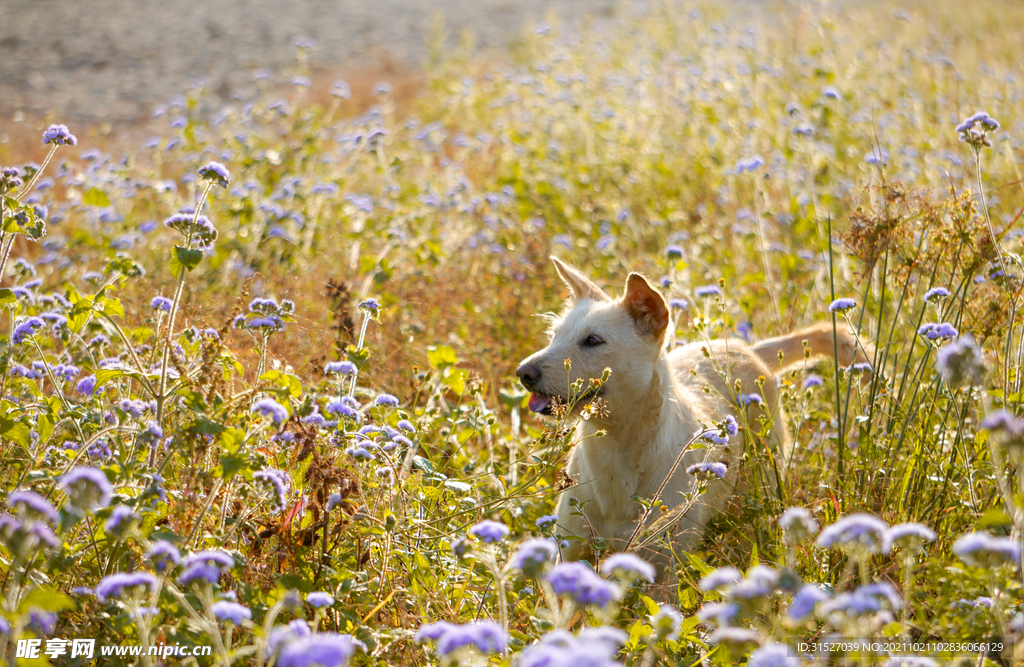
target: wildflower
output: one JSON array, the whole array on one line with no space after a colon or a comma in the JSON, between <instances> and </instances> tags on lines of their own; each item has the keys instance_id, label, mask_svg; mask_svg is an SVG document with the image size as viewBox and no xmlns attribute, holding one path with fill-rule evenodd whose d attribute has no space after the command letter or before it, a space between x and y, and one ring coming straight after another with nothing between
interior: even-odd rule
<instances>
[{"instance_id":1,"label":"wildflower","mask_svg":"<svg viewBox=\"0 0 1024 667\"><path fill-rule=\"evenodd\" d=\"M607 576L616 572L620 572L623 579L630 581L638 579L644 579L651 583L655 581L656 572L654 566L634 554L628 553L617 553L607 557L601 565L601 573Z\"/></svg>"},{"instance_id":2,"label":"wildflower","mask_svg":"<svg viewBox=\"0 0 1024 667\"><path fill-rule=\"evenodd\" d=\"M837 298L828 307L828 311L831 313L841 313L854 308L857 306L857 302L851 298Z\"/></svg>"},{"instance_id":3,"label":"wildflower","mask_svg":"<svg viewBox=\"0 0 1024 667\"><path fill-rule=\"evenodd\" d=\"M706 603L698 612L698 618L703 622L713 621L719 626L726 626L735 618L739 611L739 605L732 602L718 602L714 603Z\"/></svg>"},{"instance_id":4,"label":"wildflower","mask_svg":"<svg viewBox=\"0 0 1024 667\"><path fill-rule=\"evenodd\" d=\"M7 496L7 506L16 511L18 515L24 519L32 519L43 518L55 524L59 522L59 516L56 510L42 495L30 490L14 490Z\"/></svg>"},{"instance_id":5,"label":"wildflower","mask_svg":"<svg viewBox=\"0 0 1024 667\"><path fill-rule=\"evenodd\" d=\"M179 232L196 244L195 248L204 249L211 247L218 237L218 232L211 222L206 216L183 213L178 213L166 219L164 225Z\"/></svg>"},{"instance_id":6,"label":"wildflower","mask_svg":"<svg viewBox=\"0 0 1024 667\"><path fill-rule=\"evenodd\" d=\"M86 467L76 467L61 477L59 483L68 495L69 501L74 508L83 511L88 511L105 507L111 502L112 488L105 474L96 468Z\"/></svg>"},{"instance_id":7,"label":"wildflower","mask_svg":"<svg viewBox=\"0 0 1024 667\"><path fill-rule=\"evenodd\" d=\"M234 567L235 561L233 557L225 551L216 549L204 550L189 555L183 561L184 567L189 567L198 564L212 565L221 569L229 569Z\"/></svg>"},{"instance_id":8,"label":"wildflower","mask_svg":"<svg viewBox=\"0 0 1024 667\"><path fill-rule=\"evenodd\" d=\"M57 617L55 613L46 611L35 607L31 607L28 615L29 619L26 627L38 637L47 636L52 635L56 628Z\"/></svg>"},{"instance_id":9,"label":"wildflower","mask_svg":"<svg viewBox=\"0 0 1024 667\"><path fill-rule=\"evenodd\" d=\"M361 643L354 639L349 635L333 633L315 633L288 643L281 648L277 662L278 667L309 667L313 665L320 667L342 667L347 664Z\"/></svg>"},{"instance_id":10,"label":"wildflower","mask_svg":"<svg viewBox=\"0 0 1024 667\"><path fill-rule=\"evenodd\" d=\"M358 304L358 308L366 313L371 317L376 318L379 314L381 307L379 300L375 298L369 298Z\"/></svg>"},{"instance_id":11,"label":"wildflower","mask_svg":"<svg viewBox=\"0 0 1024 667\"><path fill-rule=\"evenodd\" d=\"M701 579L699 583L699 587L703 592L708 592L734 585L743 579L740 571L733 567L723 567L713 571Z\"/></svg>"},{"instance_id":12,"label":"wildflower","mask_svg":"<svg viewBox=\"0 0 1024 667\"><path fill-rule=\"evenodd\" d=\"M756 393L742 395L740 398L741 405L745 407L752 405L763 405L763 399L761 395Z\"/></svg>"},{"instance_id":13,"label":"wildflower","mask_svg":"<svg viewBox=\"0 0 1024 667\"><path fill-rule=\"evenodd\" d=\"M737 174L756 171L766 163L760 155L756 155L749 158L742 159L737 162L735 166L735 170Z\"/></svg>"},{"instance_id":14,"label":"wildflower","mask_svg":"<svg viewBox=\"0 0 1024 667\"><path fill-rule=\"evenodd\" d=\"M275 425L279 425L288 419L288 412L286 408L273 399L269 398L265 398L257 401L253 404L252 412L258 412L263 415L271 418Z\"/></svg>"},{"instance_id":15,"label":"wildflower","mask_svg":"<svg viewBox=\"0 0 1024 667\"><path fill-rule=\"evenodd\" d=\"M821 376L816 374L809 374L804 380L802 387L805 390L810 390L808 389L819 387L823 385L823 380Z\"/></svg>"},{"instance_id":16,"label":"wildflower","mask_svg":"<svg viewBox=\"0 0 1024 667\"><path fill-rule=\"evenodd\" d=\"M301 619L295 619L285 626L278 626L272 629L267 639L267 650L269 654L273 655L278 649L281 646L296 640L306 638L312 636L312 631L307 622Z\"/></svg>"},{"instance_id":17,"label":"wildflower","mask_svg":"<svg viewBox=\"0 0 1024 667\"><path fill-rule=\"evenodd\" d=\"M956 128L959 140L970 145L975 151L979 151L983 146L992 146L991 142L987 136L988 132L994 132L1000 128L1000 124L986 112L978 112L963 120Z\"/></svg>"},{"instance_id":18,"label":"wildflower","mask_svg":"<svg viewBox=\"0 0 1024 667\"><path fill-rule=\"evenodd\" d=\"M358 369L352 361L337 361L326 364L324 369L325 373L330 374L355 375Z\"/></svg>"},{"instance_id":19,"label":"wildflower","mask_svg":"<svg viewBox=\"0 0 1024 667\"><path fill-rule=\"evenodd\" d=\"M819 528L818 523L811 513L803 507L792 507L784 511L778 521L783 533L784 541L790 544L796 544L817 533Z\"/></svg>"},{"instance_id":20,"label":"wildflower","mask_svg":"<svg viewBox=\"0 0 1024 667\"><path fill-rule=\"evenodd\" d=\"M330 94L341 99L346 100L351 97L351 89L348 83L342 80L336 80L331 87Z\"/></svg>"},{"instance_id":21,"label":"wildflower","mask_svg":"<svg viewBox=\"0 0 1024 667\"><path fill-rule=\"evenodd\" d=\"M950 339L958 337L958 333L955 327L948 323L927 323L918 328L918 335L928 338L930 340L935 340L943 338L948 338Z\"/></svg>"},{"instance_id":22,"label":"wildflower","mask_svg":"<svg viewBox=\"0 0 1024 667\"><path fill-rule=\"evenodd\" d=\"M975 385L980 384L984 374L984 363L982 351L970 334L966 334L955 341L946 345L939 350L936 357L936 369L944 381L951 387L959 387L966 384Z\"/></svg>"},{"instance_id":23,"label":"wildflower","mask_svg":"<svg viewBox=\"0 0 1024 667\"><path fill-rule=\"evenodd\" d=\"M26 339L36 334L37 331L46 325L45 321L41 318L32 316L23 320L15 326L11 338L11 343L17 345L23 343Z\"/></svg>"},{"instance_id":24,"label":"wildflower","mask_svg":"<svg viewBox=\"0 0 1024 667\"><path fill-rule=\"evenodd\" d=\"M750 601L769 595L778 587L779 575L775 570L765 566L757 565L749 569L745 578L726 590L726 597L731 600Z\"/></svg>"},{"instance_id":25,"label":"wildflower","mask_svg":"<svg viewBox=\"0 0 1024 667\"><path fill-rule=\"evenodd\" d=\"M818 538L817 543L818 547L849 549L863 549L872 553L877 553L881 550L887 525L875 516L868 514L855 514L843 518L823 530Z\"/></svg>"},{"instance_id":26,"label":"wildflower","mask_svg":"<svg viewBox=\"0 0 1024 667\"><path fill-rule=\"evenodd\" d=\"M654 629L658 641L665 640L674 641L678 639L683 619L679 611L673 606L666 604L661 604L657 613L654 614L651 619L651 624Z\"/></svg>"},{"instance_id":27,"label":"wildflower","mask_svg":"<svg viewBox=\"0 0 1024 667\"><path fill-rule=\"evenodd\" d=\"M620 590L617 585L602 578L587 566L579 562L568 562L557 565L546 575L546 579L552 587L556 594L567 594L577 603L583 605L595 604L603 608L613 599L617 598L620 594Z\"/></svg>"},{"instance_id":28,"label":"wildflower","mask_svg":"<svg viewBox=\"0 0 1024 667\"><path fill-rule=\"evenodd\" d=\"M714 296L721 296L723 291L716 285L707 285L696 288L693 293L699 298L704 298Z\"/></svg>"},{"instance_id":29,"label":"wildflower","mask_svg":"<svg viewBox=\"0 0 1024 667\"><path fill-rule=\"evenodd\" d=\"M244 621L251 620L252 615L251 610L244 606L235 602L225 600L221 600L213 604L211 609L217 619L230 621L236 625L243 625Z\"/></svg>"},{"instance_id":30,"label":"wildflower","mask_svg":"<svg viewBox=\"0 0 1024 667\"><path fill-rule=\"evenodd\" d=\"M686 469L686 473L696 476L699 480L704 481L708 480L713 475L720 479L724 478L727 472L727 467L724 463L718 462L701 462L690 466Z\"/></svg>"},{"instance_id":31,"label":"wildflower","mask_svg":"<svg viewBox=\"0 0 1024 667\"><path fill-rule=\"evenodd\" d=\"M799 667L800 663L799 658L789 656L788 649L785 645L774 643L768 643L751 653L746 664L749 667Z\"/></svg>"},{"instance_id":32,"label":"wildflower","mask_svg":"<svg viewBox=\"0 0 1024 667\"><path fill-rule=\"evenodd\" d=\"M125 505L116 505L113 509L105 524L105 530L109 533L122 533L127 529L123 524L127 521L129 525L135 520L139 518L132 510L131 508Z\"/></svg>"},{"instance_id":33,"label":"wildflower","mask_svg":"<svg viewBox=\"0 0 1024 667\"><path fill-rule=\"evenodd\" d=\"M316 608L327 607L333 605L335 600L329 593L316 591L306 595L306 602Z\"/></svg>"},{"instance_id":34,"label":"wildflower","mask_svg":"<svg viewBox=\"0 0 1024 667\"><path fill-rule=\"evenodd\" d=\"M885 533L882 549L882 553L888 553L895 547L901 547L906 549L915 550L924 543L934 541L937 537L934 531L926 526L916 523L902 523L890 527Z\"/></svg>"},{"instance_id":35,"label":"wildflower","mask_svg":"<svg viewBox=\"0 0 1024 667\"><path fill-rule=\"evenodd\" d=\"M287 503L287 493L289 485L289 479L287 473L276 469L265 469L252 474L255 479L263 481L271 486L275 494L277 503L273 511L278 512L283 511Z\"/></svg>"},{"instance_id":36,"label":"wildflower","mask_svg":"<svg viewBox=\"0 0 1024 667\"><path fill-rule=\"evenodd\" d=\"M398 407L399 403L398 399L394 395L383 393L377 396L374 402L375 406L388 407Z\"/></svg>"},{"instance_id":37,"label":"wildflower","mask_svg":"<svg viewBox=\"0 0 1024 667\"><path fill-rule=\"evenodd\" d=\"M819 586L811 584L805 584L793 597L791 602L787 611L787 616L794 621L801 621L814 612L816 605L829 599L829 594Z\"/></svg>"},{"instance_id":38,"label":"wildflower","mask_svg":"<svg viewBox=\"0 0 1024 667\"><path fill-rule=\"evenodd\" d=\"M980 421L980 427L991 432L994 437L1007 448L1018 449L1024 446L1024 420L1018 418L1008 411L1001 409L987 415Z\"/></svg>"},{"instance_id":39,"label":"wildflower","mask_svg":"<svg viewBox=\"0 0 1024 667\"><path fill-rule=\"evenodd\" d=\"M524 542L513 556L511 560L512 567L528 576L536 577L548 563L553 561L557 552L556 543L550 538L532 538Z\"/></svg>"},{"instance_id":40,"label":"wildflower","mask_svg":"<svg viewBox=\"0 0 1024 667\"><path fill-rule=\"evenodd\" d=\"M95 596L101 602L106 602L109 598L121 596L126 590L142 586L147 586L151 589L155 588L157 582L156 577L151 574L142 572L134 573L117 573L103 578L97 585L95 589Z\"/></svg>"},{"instance_id":41,"label":"wildflower","mask_svg":"<svg viewBox=\"0 0 1024 667\"><path fill-rule=\"evenodd\" d=\"M339 414L345 417L352 419L358 418L358 412L343 400L338 400L329 402L325 410L326 412L332 414Z\"/></svg>"},{"instance_id":42,"label":"wildflower","mask_svg":"<svg viewBox=\"0 0 1024 667\"><path fill-rule=\"evenodd\" d=\"M949 296L950 294L949 290L944 287L936 287L927 291L924 296L924 301L929 302L937 302L942 300Z\"/></svg>"},{"instance_id":43,"label":"wildflower","mask_svg":"<svg viewBox=\"0 0 1024 667\"><path fill-rule=\"evenodd\" d=\"M162 540L154 542L144 556L146 560L150 561L157 572L163 572L169 569L172 569L181 563L181 556L179 550L172 543Z\"/></svg>"},{"instance_id":44,"label":"wildflower","mask_svg":"<svg viewBox=\"0 0 1024 667\"><path fill-rule=\"evenodd\" d=\"M470 528L469 533L483 542L488 543L494 543L499 542L505 538L509 532L508 528L505 524L487 519L476 524Z\"/></svg>"},{"instance_id":45,"label":"wildflower","mask_svg":"<svg viewBox=\"0 0 1024 667\"><path fill-rule=\"evenodd\" d=\"M209 182L225 188L230 184L230 176L229 172L225 166L218 162L212 161L200 168L198 172L201 177Z\"/></svg>"},{"instance_id":46,"label":"wildflower","mask_svg":"<svg viewBox=\"0 0 1024 667\"><path fill-rule=\"evenodd\" d=\"M438 652L442 655L447 656L462 648L472 646L482 653L487 654L504 653L507 642L506 634L499 625L491 621L480 621L463 625L456 625L444 622L431 623L420 628L416 635L416 641L421 642L428 640L435 641Z\"/></svg>"},{"instance_id":47,"label":"wildflower","mask_svg":"<svg viewBox=\"0 0 1024 667\"><path fill-rule=\"evenodd\" d=\"M822 95L827 98L839 100L841 96L838 90L834 87L830 86L827 86L822 89Z\"/></svg>"},{"instance_id":48,"label":"wildflower","mask_svg":"<svg viewBox=\"0 0 1024 667\"><path fill-rule=\"evenodd\" d=\"M78 141L75 135L71 134L67 126L62 124L52 124L42 135L44 144L69 145L76 146Z\"/></svg>"},{"instance_id":49,"label":"wildflower","mask_svg":"<svg viewBox=\"0 0 1024 667\"><path fill-rule=\"evenodd\" d=\"M668 301L670 308L678 310L687 310L689 307L689 303L684 299L672 299Z\"/></svg>"},{"instance_id":50,"label":"wildflower","mask_svg":"<svg viewBox=\"0 0 1024 667\"><path fill-rule=\"evenodd\" d=\"M666 255L669 260L677 259L681 259L684 255L684 250L679 246L675 245L671 245L666 248Z\"/></svg>"},{"instance_id":51,"label":"wildflower","mask_svg":"<svg viewBox=\"0 0 1024 667\"><path fill-rule=\"evenodd\" d=\"M870 373L872 370L871 364L867 362L858 362L853 364L846 369L852 374L859 374Z\"/></svg>"},{"instance_id":52,"label":"wildflower","mask_svg":"<svg viewBox=\"0 0 1024 667\"><path fill-rule=\"evenodd\" d=\"M535 523L538 528L542 530L549 527L554 525L558 520L558 516L554 514L550 515L544 515L537 519Z\"/></svg>"},{"instance_id":53,"label":"wildflower","mask_svg":"<svg viewBox=\"0 0 1024 667\"><path fill-rule=\"evenodd\" d=\"M150 305L153 310L171 311L173 303L171 300L163 296L156 296L151 300Z\"/></svg>"},{"instance_id":54,"label":"wildflower","mask_svg":"<svg viewBox=\"0 0 1024 667\"><path fill-rule=\"evenodd\" d=\"M953 543L952 552L968 565L989 568L997 567L1006 563L1018 564L1021 560L1021 549L1019 544L1016 540L1006 537L994 537L986 533L978 532L973 532L961 536Z\"/></svg>"}]
</instances>

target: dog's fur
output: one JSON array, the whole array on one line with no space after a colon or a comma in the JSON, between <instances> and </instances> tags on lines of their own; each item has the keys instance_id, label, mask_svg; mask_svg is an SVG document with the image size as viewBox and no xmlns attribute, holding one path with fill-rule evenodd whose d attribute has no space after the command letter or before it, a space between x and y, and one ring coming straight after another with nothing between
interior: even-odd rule
<instances>
[{"instance_id":1,"label":"dog's fur","mask_svg":"<svg viewBox=\"0 0 1024 667\"><path fill-rule=\"evenodd\" d=\"M563 552L563 558L580 558L594 538L603 538L614 551L624 549L640 518L641 507L632 497L652 498L668 475L683 446L698 432L729 415L739 415L736 382L742 394L761 393L764 407L752 406L747 422L756 431L763 415L772 421L769 443L781 469L789 457L789 439L775 381L777 373L805 360L804 345L812 356L837 356L844 367L861 358L855 337L840 326L836 347L830 322L750 345L737 339L688 344L667 352L664 340L672 318L663 297L639 274L629 274L622 298L612 299L581 273L552 257L556 269L572 293L562 314L552 322L549 346L524 360L516 373L531 392L530 409L550 414L553 399L566 404L572 383L580 378L586 391L590 378L600 378L605 368L611 369L610 377L597 393L585 393L573 409L577 413L597 395L606 403L606 411L579 422L566 474L578 484L563 491L558 502L558 535L573 538ZM682 518L676 529L676 546L691 552L698 544L708 520L721 511L736 488L736 474L745 439L742 429L724 448L689 450L665 487L661 499L670 508L685 501L683 494L693 492L694 476L685 473L686 467L704 460L725 462L729 471L724 481L713 481ZM581 511L569 505L572 497L585 502ZM667 565L660 553L643 555Z\"/></svg>"}]
</instances>

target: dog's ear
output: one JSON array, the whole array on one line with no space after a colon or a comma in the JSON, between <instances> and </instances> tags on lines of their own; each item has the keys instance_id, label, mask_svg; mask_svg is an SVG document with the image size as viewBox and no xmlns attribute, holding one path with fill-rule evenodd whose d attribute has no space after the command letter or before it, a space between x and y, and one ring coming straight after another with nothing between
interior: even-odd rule
<instances>
[{"instance_id":1,"label":"dog's ear","mask_svg":"<svg viewBox=\"0 0 1024 667\"><path fill-rule=\"evenodd\" d=\"M572 292L575 299L579 300L587 298L599 301L608 301L610 299L605 292L580 272L567 265L556 257L552 256L551 259L559 275Z\"/></svg>"},{"instance_id":2,"label":"dog's ear","mask_svg":"<svg viewBox=\"0 0 1024 667\"><path fill-rule=\"evenodd\" d=\"M623 298L623 305L634 320L638 329L642 334L658 336L663 335L668 326L669 320L669 311L664 299L660 293L651 287L649 283L639 274L631 273L628 277Z\"/></svg>"}]
</instances>

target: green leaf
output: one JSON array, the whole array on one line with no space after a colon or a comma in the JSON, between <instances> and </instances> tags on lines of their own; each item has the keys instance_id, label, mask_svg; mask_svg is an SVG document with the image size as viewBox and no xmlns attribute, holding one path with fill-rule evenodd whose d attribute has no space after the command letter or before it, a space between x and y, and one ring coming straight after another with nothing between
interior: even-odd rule
<instances>
[{"instance_id":1,"label":"green leaf","mask_svg":"<svg viewBox=\"0 0 1024 667\"><path fill-rule=\"evenodd\" d=\"M176 245L171 260L171 267L173 275L180 276L182 271L190 271L196 267L202 259L203 255L202 251L195 249L191 249Z\"/></svg>"},{"instance_id":2,"label":"green leaf","mask_svg":"<svg viewBox=\"0 0 1024 667\"><path fill-rule=\"evenodd\" d=\"M90 206L103 207L107 207L111 206L111 202L108 196L103 191L96 188L92 188L83 195L83 203Z\"/></svg>"},{"instance_id":3,"label":"green leaf","mask_svg":"<svg viewBox=\"0 0 1024 667\"><path fill-rule=\"evenodd\" d=\"M6 416L0 418L0 440L6 440L14 442L26 448L30 447L31 441L30 428L25 424Z\"/></svg>"},{"instance_id":4,"label":"green leaf","mask_svg":"<svg viewBox=\"0 0 1024 667\"><path fill-rule=\"evenodd\" d=\"M428 361L431 367L439 370L445 367L458 364L459 360L454 350L450 347L446 345L436 347L428 352Z\"/></svg>"},{"instance_id":5,"label":"green leaf","mask_svg":"<svg viewBox=\"0 0 1024 667\"><path fill-rule=\"evenodd\" d=\"M115 379L126 376L127 374L124 370L118 369L100 369L95 372L96 380L95 389L98 389L108 382Z\"/></svg>"},{"instance_id":6,"label":"green leaf","mask_svg":"<svg viewBox=\"0 0 1024 667\"><path fill-rule=\"evenodd\" d=\"M198 418L189 427L189 432L199 435L219 435L225 431L226 427L214 421L204 418Z\"/></svg>"},{"instance_id":7,"label":"green leaf","mask_svg":"<svg viewBox=\"0 0 1024 667\"><path fill-rule=\"evenodd\" d=\"M17 303L17 298L13 291L7 288L2 288L0 291L0 308L6 307Z\"/></svg>"},{"instance_id":8,"label":"green leaf","mask_svg":"<svg viewBox=\"0 0 1024 667\"><path fill-rule=\"evenodd\" d=\"M19 607L19 613L27 613L30 608L35 607L45 611L55 613L63 611L71 611L76 609L77 605L71 598L54 587L44 584L36 588L21 600Z\"/></svg>"},{"instance_id":9,"label":"green leaf","mask_svg":"<svg viewBox=\"0 0 1024 667\"><path fill-rule=\"evenodd\" d=\"M298 398L302 392L302 386L301 381L297 376L277 370L273 370L265 373L259 377L259 381L275 385L278 391L282 392L293 398Z\"/></svg>"},{"instance_id":10,"label":"green leaf","mask_svg":"<svg viewBox=\"0 0 1024 667\"><path fill-rule=\"evenodd\" d=\"M230 428L223 431L218 439L222 452L220 459L220 465L214 472L215 476L220 477L227 481L247 468L248 456L240 450L245 438L245 432L239 429Z\"/></svg>"}]
</instances>

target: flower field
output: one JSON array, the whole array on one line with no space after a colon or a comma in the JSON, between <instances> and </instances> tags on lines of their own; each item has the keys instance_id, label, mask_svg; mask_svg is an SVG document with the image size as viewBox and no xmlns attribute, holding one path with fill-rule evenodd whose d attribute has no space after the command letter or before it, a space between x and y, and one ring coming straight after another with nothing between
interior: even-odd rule
<instances>
[{"instance_id":1,"label":"flower field","mask_svg":"<svg viewBox=\"0 0 1024 667\"><path fill-rule=\"evenodd\" d=\"M415 95L399 98L383 80L363 106L340 79L319 97L305 41L290 68L254 79L223 106L197 87L157 108L129 140L103 141L95 132L40 118L39 154L0 144L0 474L4 507L0 516L0 653L18 665L495 665L542 666L1020 664L1024 659L1021 546L1024 539L1022 217L1024 206L1024 80L1019 57L1024 7L986 0L967 9L955 3L809 3L782 7L663 3L576 27L532 26L500 57L481 62L470 51L436 52ZM754 341L824 320L852 328L872 355L869 364L809 363L777 378L795 447L777 485L764 483L769 423L751 423L741 406L719 439L745 431L744 486L694 553L674 553L672 583L656 585L652 564L597 542L591 561L561 561L554 509L575 435L571 418L534 416L513 372L519 361L545 345L545 319L567 295L548 257L579 267L612 294L634 270L658 283L674 314L671 344L730 336ZM699 491L724 482L725 465L690 470ZM74 640L95 639L89 654Z\"/></svg>"}]
</instances>

